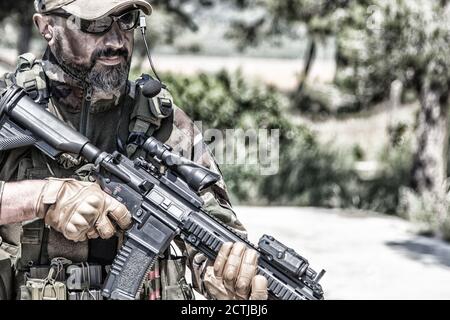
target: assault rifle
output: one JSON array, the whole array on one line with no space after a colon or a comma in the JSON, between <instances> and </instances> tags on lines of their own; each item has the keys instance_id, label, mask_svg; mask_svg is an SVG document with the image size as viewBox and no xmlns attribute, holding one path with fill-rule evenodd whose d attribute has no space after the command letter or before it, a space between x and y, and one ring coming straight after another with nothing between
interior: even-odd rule
<instances>
[{"instance_id":1,"label":"assault rifle","mask_svg":"<svg viewBox=\"0 0 450 320\"><path fill-rule=\"evenodd\" d=\"M114 260L102 291L104 297L112 299L136 299L147 271L161 254L166 251L174 237L179 236L211 260L215 259L222 244L226 242L242 242L259 252L258 273L268 279L269 299L296 300L323 300L323 292L319 281L325 271L323 270L318 274L310 267L308 261L297 253L272 237L265 235L261 238L257 247L244 239L232 229L210 215L202 208L204 204L198 193L221 179L219 175L176 154L168 146L151 137L141 146L154 161L147 161L143 158L131 160L119 153L110 154L102 151L90 143L88 139L47 111L44 106L36 103L19 87L10 87L0 98L0 151L33 145L53 160L65 153L82 156L90 163L95 164L94 176L104 191L123 203L131 213L134 221L132 228L126 232L126 239Z\"/></svg>"}]
</instances>

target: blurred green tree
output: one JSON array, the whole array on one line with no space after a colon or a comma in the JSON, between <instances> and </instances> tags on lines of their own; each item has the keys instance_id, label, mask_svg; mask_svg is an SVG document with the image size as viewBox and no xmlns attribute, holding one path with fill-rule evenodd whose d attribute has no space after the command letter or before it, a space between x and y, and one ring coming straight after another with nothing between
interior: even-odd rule
<instances>
[{"instance_id":1,"label":"blurred green tree","mask_svg":"<svg viewBox=\"0 0 450 320\"><path fill-rule=\"evenodd\" d=\"M419 195L430 193L435 196L434 213L441 222L445 219L447 210L444 199L446 188L448 120L448 95L450 76L450 58L448 52L448 42L450 38L450 29L448 24L449 6L448 1L404 0L389 1L385 0L358 1L344 0L338 1L288 0L284 1L266 0L234 0L244 8L263 8L262 13L258 16L246 21L235 21L234 32L230 35L240 40L243 47L268 40L271 36L291 35L293 39L300 37L295 31L299 25L305 27L312 43L308 52L304 70L307 72L314 56L314 41L332 35L336 40L336 58L338 69L335 82L338 87L356 97L357 109L371 108L376 102L384 101L389 97L393 81L400 81L405 91L413 92L421 104L416 132L417 138L417 145L411 177L412 185ZM299 90L303 88L305 82L301 80Z\"/></svg>"},{"instance_id":2,"label":"blurred green tree","mask_svg":"<svg viewBox=\"0 0 450 320\"><path fill-rule=\"evenodd\" d=\"M189 5L194 5L197 10L205 8L209 8L216 4L214 0L154 0L149 2L156 8L162 10L168 14L176 17L175 22L179 25L186 27L193 31L198 31L199 27L190 13L184 10L183 11L183 6Z\"/></svg>"},{"instance_id":3,"label":"blurred green tree","mask_svg":"<svg viewBox=\"0 0 450 320\"><path fill-rule=\"evenodd\" d=\"M425 199L434 198L432 207L436 226L443 226L447 218L447 205L445 200L447 172L448 138L448 95L450 80L450 58L448 52L448 43L450 36L448 21L450 7L447 1L403 0L390 1L376 0L368 9L371 14L370 18L361 30L351 36L345 36L349 44L352 39L357 39L362 46L352 49L352 66L346 77L351 78L347 83L352 83L350 87L365 105L384 99L389 95L391 84L397 80L401 81L404 89L414 92L421 105L416 127L417 144L412 171L412 186L419 196Z\"/></svg>"},{"instance_id":4,"label":"blurred green tree","mask_svg":"<svg viewBox=\"0 0 450 320\"><path fill-rule=\"evenodd\" d=\"M13 17L19 34L17 44L17 48L18 52L23 53L29 50L30 43L32 36L33 27L33 23L31 17L34 11L33 1L28 0L17 0L13 1L2 1L0 5L0 22L9 17Z\"/></svg>"},{"instance_id":5,"label":"blurred green tree","mask_svg":"<svg viewBox=\"0 0 450 320\"><path fill-rule=\"evenodd\" d=\"M305 51L303 73L299 82L297 93L297 100L301 99L306 80L316 57L318 44L333 36L336 37L348 27L364 24L364 14L360 14L371 1L361 0L356 1L352 0L287 0L283 1L271 0L234 0L236 5L244 9L259 10L259 15L250 19L239 18L232 22L231 29L228 35L231 39L235 39L242 50L249 46L254 46L266 41L275 41L282 36L287 36L294 41L308 41L308 45ZM338 58L340 47L338 46Z\"/></svg>"}]
</instances>

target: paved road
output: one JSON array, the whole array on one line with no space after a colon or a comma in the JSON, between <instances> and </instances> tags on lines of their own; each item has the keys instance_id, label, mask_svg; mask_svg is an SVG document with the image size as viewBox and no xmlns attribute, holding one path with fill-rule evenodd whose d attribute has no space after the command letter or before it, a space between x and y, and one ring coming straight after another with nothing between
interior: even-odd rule
<instances>
[{"instance_id":1,"label":"paved road","mask_svg":"<svg viewBox=\"0 0 450 320\"><path fill-rule=\"evenodd\" d=\"M341 211L311 208L273 208L237 207L236 212L249 231L250 240L255 243L264 232L269 233L295 249L310 260L311 266L315 269L325 268L327 272L321 282L324 289L326 299L450 299L450 245L438 240L414 235L412 224L399 218L358 212L346 213Z\"/></svg>"}]
</instances>

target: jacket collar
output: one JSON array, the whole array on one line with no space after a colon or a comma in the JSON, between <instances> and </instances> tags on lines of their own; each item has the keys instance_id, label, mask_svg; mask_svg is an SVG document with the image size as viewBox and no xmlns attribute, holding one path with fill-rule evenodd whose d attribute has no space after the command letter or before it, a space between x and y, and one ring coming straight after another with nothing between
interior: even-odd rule
<instances>
[{"instance_id":1,"label":"jacket collar","mask_svg":"<svg viewBox=\"0 0 450 320\"><path fill-rule=\"evenodd\" d=\"M42 60L43 69L49 81L50 92L52 93L52 100L59 108L65 108L72 113L77 113L81 111L84 96L90 84L80 77L72 73L66 68L59 63L49 48L47 48ZM89 109L90 113L97 113L104 112L119 105L125 93L117 89L115 92L107 93L92 88L92 94L91 105Z\"/></svg>"}]
</instances>

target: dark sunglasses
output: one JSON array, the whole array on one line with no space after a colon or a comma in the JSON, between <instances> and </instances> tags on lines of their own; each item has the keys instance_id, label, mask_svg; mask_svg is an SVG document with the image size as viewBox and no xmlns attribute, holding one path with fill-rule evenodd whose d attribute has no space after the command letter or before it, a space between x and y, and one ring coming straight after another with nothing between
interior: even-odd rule
<instances>
[{"instance_id":1,"label":"dark sunglasses","mask_svg":"<svg viewBox=\"0 0 450 320\"><path fill-rule=\"evenodd\" d=\"M121 30L126 31L130 31L138 27L139 23L140 11L138 10L132 10L134 11L129 11L119 16L106 16L106 17L94 20L88 20L77 17L66 12L59 11L49 12L48 15L53 15L65 18L74 18L74 23L82 32L94 34L103 34L107 32L111 29L114 22L117 22Z\"/></svg>"}]
</instances>

